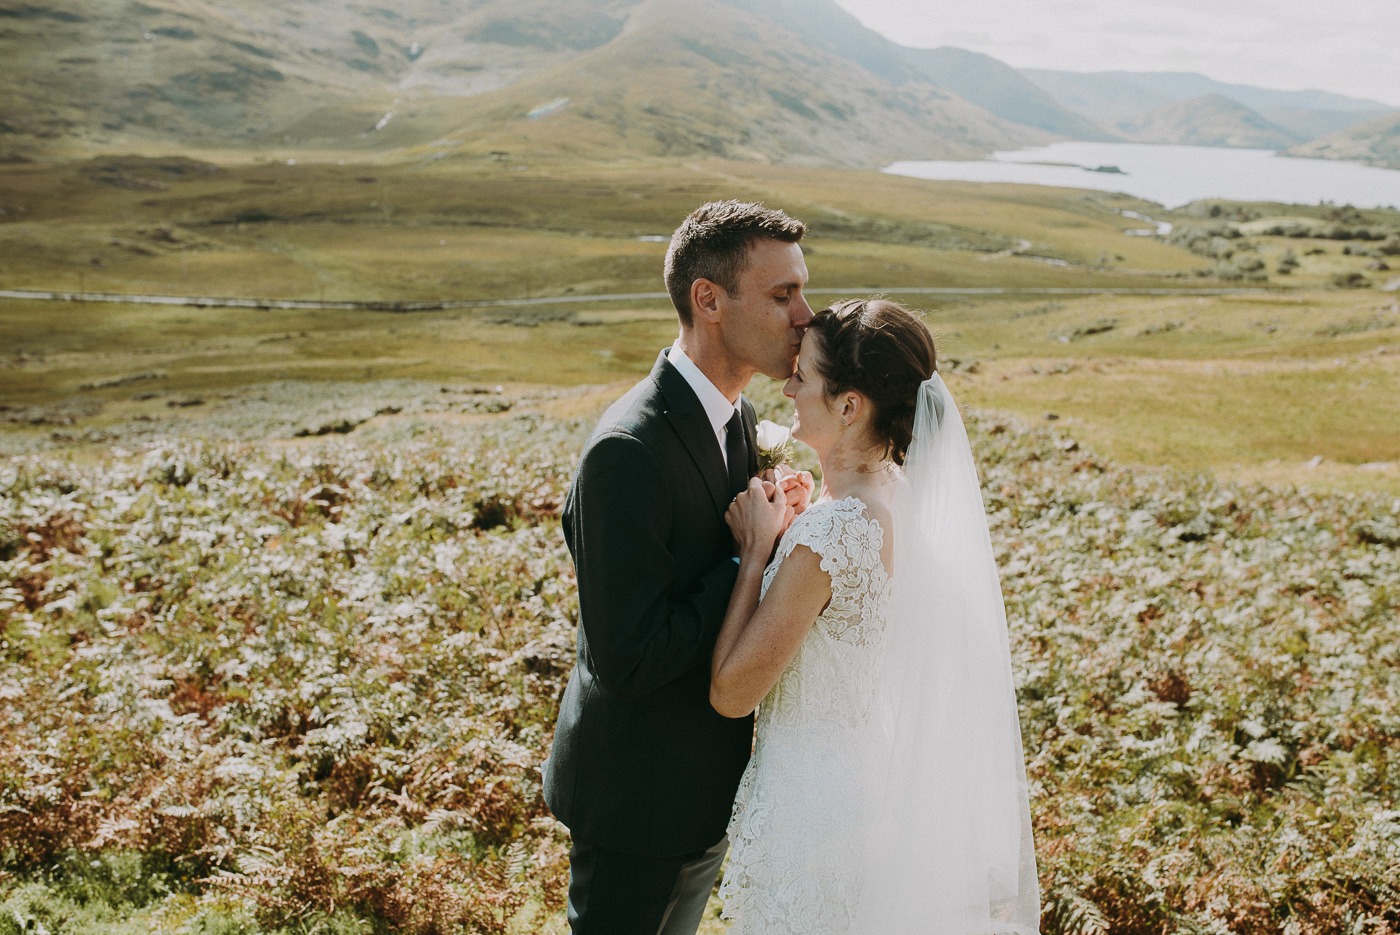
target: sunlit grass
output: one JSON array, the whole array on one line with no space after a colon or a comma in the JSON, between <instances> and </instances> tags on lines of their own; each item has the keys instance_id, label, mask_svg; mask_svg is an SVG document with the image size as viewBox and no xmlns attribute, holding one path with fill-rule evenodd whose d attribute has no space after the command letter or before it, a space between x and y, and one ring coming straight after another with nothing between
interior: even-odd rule
<instances>
[{"instance_id":1,"label":"sunlit grass","mask_svg":"<svg viewBox=\"0 0 1400 935\"><path fill-rule=\"evenodd\" d=\"M150 436L120 435L117 450L44 452L0 462L0 668L4 875L0 880L0 931L277 935L372 931L564 935L565 836L540 803L537 774L572 657L577 600L556 515L587 428L620 387L510 391L349 381L255 389L266 421L226 443L201 430L219 417L195 409ZM1007 602L1049 934L1072 934L1075 908L1088 905L1122 931L1171 931L1229 919L1231 931L1268 935L1290 918L1301 935L1325 935L1359 914L1392 921L1393 767L1385 732L1395 718L1384 653L1395 644L1395 565L1389 558L1398 504L1379 496L1344 496L1225 483L1172 471L1124 469L1076 440L1077 426L1042 428L973 410L968 414ZM297 439L286 424L316 411L331 419L376 411L345 434ZM781 418L786 405L771 380L752 386L761 415ZM949 375L965 403L977 373ZM1258 854L1286 852L1293 858L1260 864Z\"/></svg>"},{"instance_id":2,"label":"sunlit grass","mask_svg":"<svg viewBox=\"0 0 1400 935\"><path fill-rule=\"evenodd\" d=\"M1392 361L1327 363L1319 365L1252 366L1235 361L1139 361L1046 363L1021 360L999 362L975 377L958 380L973 405L1010 410L1032 419L1059 418L1068 433L1083 438L1119 461L1132 464L1173 466L1236 478L1388 490L1400 495L1400 443L1395 432L1400 420L1400 367ZM1328 466L1321 472L1315 458Z\"/></svg>"},{"instance_id":3,"label":"sunlit grass","mask_svg":"<svg viewBox=\"0 0 1400 935\"><path fill-rule=\"evenodd\" d=\"M1075 433L1122 462L1217 471L1224 476L1348 489L1399 490L1400 355L1392 353L1400 321L1392 303L1375 294L1329 292L1250 296L1093 297L941 301L926 312L951 377L970 403L1039 420L1052 413ZM0 399L12 406L50 406L78 397L101 405L82 425L109 426L164 414L182 395L230 393L273 380L374 380L404 378L459 384L622 386L646 372L677 331L673 313L659 301L511 309L399 314L337 311L264 311L89 304L13 303L0 324L0 338L18 353L0 373ZM155 378L85 391L84 386L154 372ZM11 427L10 431L41 436L48 428ZM909 295L910 304L929 306L929 296ZM1080 334L1110 321L1108 330Z\"/></svg>"},{"instance_id":4,"label":"sunlit grass","mask_svg":"<svg viewBox=\"0 0 1400 935\"><path fill-rule=\"evenodd\" d=\"M1250 234L1272 268L1282 250L1293 246L1305 265L1245 295L955 297L899 292L924 288L1143 289L1223 285L1194 275L1212 262L1155 238L1125 235L1144 223L1121 213L1162 214L1155 206L1124 196L1025 186L930 182L875 173L709 161L616 163L458 158L420 164L314 164L226 162L220 170L167 180L157 164L123 163L122 172L157 186L103 184L93 165L0 168L0 198L11 221L0 225L0 285L23 287L323 299L501 299L660 291L664 236L696 203L718 197L758 198L807 220L810 286L856 296L883 291L924 310L971 401L1038 419L1051 412L1118 460L1325 486L1395 489L1396 356L1386 353L1400 332L1396 295L1375 290L1299 290L1366 262L1327 242L1325 255L1302 256L1306 242ZM265 382L407 379L490 385L624 385L646 371L677 330L667 301L651 300L404 314L3 301L0 305L0 402L13 417L3 431L41 440L53 429L24 407L78 406L71 433L178 415L170 407L196 399L207 404ZM142 374L150 379L103 387Z\"/></svg>"}]
</instances>

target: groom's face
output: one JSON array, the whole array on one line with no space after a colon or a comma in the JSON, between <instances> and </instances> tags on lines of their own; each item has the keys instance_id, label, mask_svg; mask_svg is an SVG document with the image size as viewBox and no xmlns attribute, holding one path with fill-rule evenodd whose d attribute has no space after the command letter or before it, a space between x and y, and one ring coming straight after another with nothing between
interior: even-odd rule
<instances>
[{"instance_id":1,"label":"groom's face","mask_svg":"<svg viewBox=\"0 0 1400 935\"><path fill-rule=\"evenodd\" d=\"M809 277L800 245L766 238L755 241L750 247L746 263L733 296L720 289L718 298L723 314L721 320L724 344L734 362L778 380L786 380L793 372L805 328L814 315L802 292Z\"/></svg>"}]
</instances>

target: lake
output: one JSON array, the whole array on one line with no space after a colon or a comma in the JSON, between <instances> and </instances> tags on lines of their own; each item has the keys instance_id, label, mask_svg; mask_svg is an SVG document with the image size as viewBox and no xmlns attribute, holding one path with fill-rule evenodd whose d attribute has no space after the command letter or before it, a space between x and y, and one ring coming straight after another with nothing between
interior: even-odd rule
<instances>
[{"instance_id":1,"label":"lake","mask_svg":"<svg viewBox=\"0 0 1400 935\"><path fill-rule=\"evenodd\" d=\"M1326 202L1363 207L1400 207L1400 171L1376 168L1349 162L1283 157L1270 150L1171 145L1077 142L1062 142L1043 147L994 153L988 159L969 161L902 161L884 168L885 172L928 179L1031 184L1122 192L1174 208L1196 200L1211 198L1301 204Z\"/></svg>"}]
</instances>

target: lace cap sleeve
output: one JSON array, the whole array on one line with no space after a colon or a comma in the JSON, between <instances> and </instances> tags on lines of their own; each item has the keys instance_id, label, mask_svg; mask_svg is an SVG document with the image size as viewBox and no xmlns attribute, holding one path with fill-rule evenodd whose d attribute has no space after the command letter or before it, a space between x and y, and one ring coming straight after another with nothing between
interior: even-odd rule
<instances>
[{"instance_id":1,"label":"lace cap sleeve","mask_svg":"<svg viewBox=\"0 0 1400 935\"><path fill-rule=\"evenodd\" d=\"M882 567L880 556L883 540L883 531L880 524L866 515L864 504L857 498L849 497L841 500L821 502L812 506L793 521L782 541L779 552L784 557L799 545L805 545L820 557L820 566L833 580L869 574L876 566Z\"/></svg>"}]
</instances>

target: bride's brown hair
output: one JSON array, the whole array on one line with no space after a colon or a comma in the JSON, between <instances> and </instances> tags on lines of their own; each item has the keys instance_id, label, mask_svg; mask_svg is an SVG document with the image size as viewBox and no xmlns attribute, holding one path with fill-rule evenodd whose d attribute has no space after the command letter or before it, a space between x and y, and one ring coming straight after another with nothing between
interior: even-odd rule
<instances>
[{"instance_id":1,"label":"bride's brown hair","mask_svg":"<svg viewBox=\"0 0 1400 935\"><path fill-rule=\"evenodd\" d=\"M901 466L910 444L919 386L937 370L936 350L932 336L922 321L902 305L885 299L843 301L816 313L807 330L818 339L822 362L820 375L829 397L854 389L868 398L873 405L872 429L886 456Z\"/></svg>"}]
</instances>

